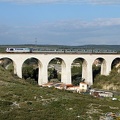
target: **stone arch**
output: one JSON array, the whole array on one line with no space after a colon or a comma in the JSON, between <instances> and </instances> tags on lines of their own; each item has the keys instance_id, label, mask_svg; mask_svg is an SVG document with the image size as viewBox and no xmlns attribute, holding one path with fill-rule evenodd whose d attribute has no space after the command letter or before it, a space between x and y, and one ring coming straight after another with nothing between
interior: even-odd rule
<instances>
[{"instance_id":1,"label":"stone arch","mask_svg":"<svg viewBox=\"0 0 120 120\"><path fill-rule=\"evenodd\" d=\"M5 69L9 69L10 71L11 72L16 75L17 74L16 70L16 66L15 62L12 58L6 57L2 57L1 59L0 57L0 61L1 67L2 65ZM10 69L9 67L10 65ZM11 66L11 64L12 64L12 65Z\"/></svg>"},{"instance_id":2,"label":"stone arch","mask_svg":"<svg viewBox=\"0 0 120 120\"><path fill-rule=\"evenodd\" d=\"M118 57L114 59L111 64L111 68L112 70L115 66L116 68L120 66L120 57Z\"/></svg>"},{"instance_id":3,"label":"stone arch","mask_svg":"<svg viewBox=\"0 0 120 120\"><path fill-rule=\"evenodd\" d=\"M114 69L115 71L114 72L118 73L116 72L120 73L120 57L118 57L114 59L111 64L111 73Z\"/></svg>"},{"instance_id":4,"label":"stone arch","mask_svg":"<svg viewBox=\"0 0 120 120\"><path fill-rule=\"evenodd\" d=\"M53 57L55 58L51 58L48 63L48 78L48 82L53 81L55 81L58 82L56 81L60 82L64 82L65 73L66 69L66 65L64 60L62 58L58 57ZM52 74L53 78L51 76L50 70L49 69L53 69L52 73L53 71L53 76Z\"/></svg>"},{"instance_id":5,"label":"stone arch","mask_svg":"<svg viewBox=\"0 0 120 120\"><path fill-rule=\"evenodd\" d=\"M80 82L84 80L87 80L87 62L84 58L80 57L76 58L75 58L72 63L71 65L71 69L72 69L74 66L76 70L78 70L78 75L79 76L75 76L78 78L73 78L74 77L72 71L73 71L75 70L71 70L71 75L73 76L71 76L72 80L71 78L73 85L74 83L73 84L74 79L78 80L77 81L76 83L75 81L75 85L79 85ZM78 68L77 69L77 67L78 67ZM75 73L74 72L74 74L75 74ZM77 71L76 71L76 72L77 72Z\"/></svg>"},{"instance_id":6,"label":"stone arch","mask_svg":"<svg viewBox=\"0 0 120 120\"><path fill-rule=\"evenodd\" d=\"M27 58L23 61L22 66L22 77L26 79L29 78L34 79L37 83L41 83L43 81L40 81L41 79L42 74L41 76L42 72L41 74L42 64L41 62L38 58L32 57L28 58ZM23 69L24 71L24 67L28 67L26 70L27 73L28 71L28 75L24 76L23 71L24 73ZM27 69L31 69L30 73L31 71L30 75L28 70L27 72Z\"/></svg>"}]
</instances>

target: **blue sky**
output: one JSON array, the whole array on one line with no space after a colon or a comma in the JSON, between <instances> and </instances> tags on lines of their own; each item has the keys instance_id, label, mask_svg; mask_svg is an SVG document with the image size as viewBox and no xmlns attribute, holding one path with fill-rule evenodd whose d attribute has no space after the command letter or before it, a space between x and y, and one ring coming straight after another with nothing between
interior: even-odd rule
<instances>
[{"instance_id":1,"label":"blue sky","mask_svg":"<svg viewBox=\"0 0 120 120\"><path fill-rule=\"evenodd\" d=\"M63 45L81 45L94 44L101 45L105 44L114 45L120 45L120 0L0 0L0 44L35 44L37 40L37 44L47 44L52 45L50 44Z\"/></svg>"}]
</instances>

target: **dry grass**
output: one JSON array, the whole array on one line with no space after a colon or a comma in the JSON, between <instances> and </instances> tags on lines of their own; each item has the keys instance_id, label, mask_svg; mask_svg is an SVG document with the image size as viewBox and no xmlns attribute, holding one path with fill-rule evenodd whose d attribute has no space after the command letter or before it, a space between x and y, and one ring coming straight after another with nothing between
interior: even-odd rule
<instances>
[{"instance_id":1,"label":"dry grass","mask_svg":"<svg viewBox=\"0 0 120 120\"><path fill-rule=\"evenodd\" d=\"M20 79L11 75L11 73L7 71L0 67L0 119L3 120L54 120L98 120L100 116L106 113L112 111L117 113L120 108L120 102L118 101L113 101L109 99L104 99L94 98L91 96L87 95L83 95L66 91L62 90L58 90L54 88L49 88L43 87L45 88L35 85L33 85L29 83L22 79ZM115 108L117 107L118 109L112 109L110 108Z\"/></svg>"}]
</instances>

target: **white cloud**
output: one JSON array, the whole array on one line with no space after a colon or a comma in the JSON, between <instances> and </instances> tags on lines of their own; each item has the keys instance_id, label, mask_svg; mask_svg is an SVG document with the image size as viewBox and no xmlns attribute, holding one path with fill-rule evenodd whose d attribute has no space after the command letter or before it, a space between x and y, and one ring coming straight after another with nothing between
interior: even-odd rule
<instances>
[{"instance_id":1,"label":"white cloud","mask_svg":"<svg viewBox=\"0 0 120 120\"><path fill-rule=\"evenodd\" d=\"M87 0L85 1L93 4L120 4L120 0Z\"/></svg>"},{"instance_id":2,"label":"white cloud","mask_svg":"<svg viewBox=\"0 0 120 120\"><path fill-rule=\"evenodd\" d=\"M120 0L0 0L0 2L11 2L20 3L24 3L28 4L35 3L36 4L37 3L42 4L57 3L78 3L82 4L80 3L93 4L117 4L115 5L120 4Z\"/></svg>"},{"instance_id":3,"label":"white cloud","mask_svg":"<svg viewBox=\"0 0 120 120\"><path fill-rule=\"evenodd\" d=\"M60 29L68 29L66 30L70 29L68 30L77 29L87 28L100 27L115 26L120 25L120 18L109 18L105 19L101 18L99 18L92 21L88 21L90 22L87 21L79 20L66 20L53 22L49 23L51 22L42 23L41 25L44 25L45 29L47 27L51 27L53 29L59 28Z\"/></svg>"},{"instance_id":4,"label":"white cloud","mask_svg":"<svg viewBox=\"0 0 120 120\"><path fill-rule=\"evenodd\" d=\"M1 24L0 29L0 44L33 44L35 40L35 38L37 38L38 44L59 44L70 45L97 44L120 44L119 38L120 40L120 18L102 19L100 18L90 22L78 20L57 21L55 22L44 22L38 25L30 26L2 26Z\"/></svg>"}]
</instances>

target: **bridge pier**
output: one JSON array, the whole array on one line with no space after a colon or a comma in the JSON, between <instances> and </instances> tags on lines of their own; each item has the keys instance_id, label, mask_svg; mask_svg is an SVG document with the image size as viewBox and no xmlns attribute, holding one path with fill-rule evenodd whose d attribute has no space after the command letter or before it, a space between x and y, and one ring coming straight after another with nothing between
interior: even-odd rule
<instances>
[{"instance_id":1,"label":"bridge pier","mask_svg":"<svg viewBox=\"0 0 120 120\"><path fill-rule=\"evenodd\" d=\"M61 82L68 84L71 84L71 63L69 62L66 63L62 62L62 66L60 67L62 67L61 76Z\"/></svg>"},{"instance_id":2,"label":"bridge pier","mask_svg":"<svg viewBox=\"0 0 120 120\"><path fill-rule=\"evenodd\" d=\"M92 67L92 63L89 61L85 62L87 61L84 61L82 67L82 78L86 80L85 81L88 85L92 85L93 83L93 74Z\"/></svg>"},{"instance_id":3,"label":"bridge pier","mask_svg":"<svg viewBox=\"0 0 120 120\"><path fill-rule=\"evenodd\" d=\"M45 63L41 64L43 65L39 65L39 69L38 78L38 85L40 85L44 84L48 82L48 71L47 64Z\"/></svg>"},{"instance_id":4,"label":"bridge pier","mask_svg":"<svg viewBox=\"0 0 120 120\"><path fill-rule=\"evenodd\" d=\"M101 65L101 75L106 75L107 71L105 70L107 70L106 67L106 61L104 59Z\"/></svg>"},{"instance_id":5,"label":"bridge pier","mask_svg":"<svg viewBox=\"0 0 120 120\"><path fill-rule=\"evenodd\" d=\"M18 77L22 78L22 63L18 62L16 64L16 68L13 69L17 69L15 71Z\"/></svg>"},{"instance_id":6,"label":"bridge pier","mask_svg":"<svg viewBox=\"0 0 120 120\"><path fill-rule=\"evenodd\" d=\"M107 60L106 65L106 75L110 75L109 74L111 70L112 65L112 61L111 60Z\"/></svg>"},{"instance_id":7,"label":"bridge pier","mask_svg":"<svg viewBox=\"0 0 120 120\"><path fill-rule=\"evenodd\" d=\"M93 85L93 77L92 64L90 61L89 64L87 66L87 70L86 75L87 73L86 81L85 82L89 85Z\"/></svg>"}]
</instances>

